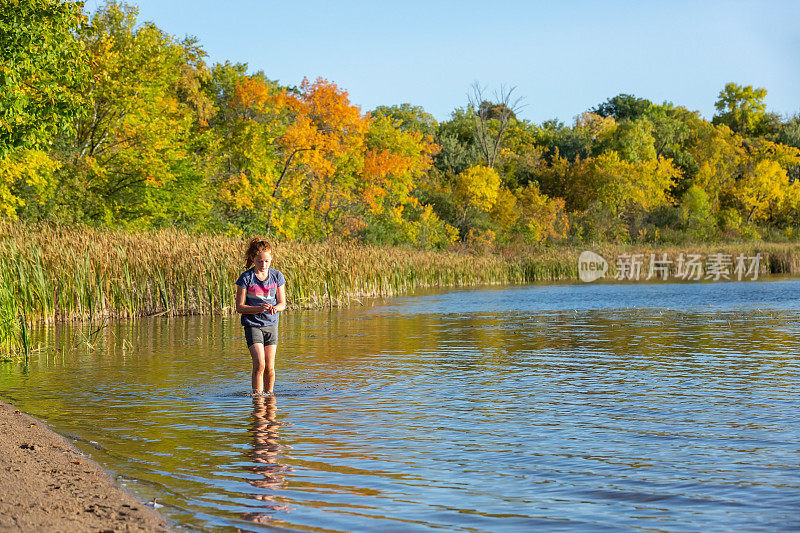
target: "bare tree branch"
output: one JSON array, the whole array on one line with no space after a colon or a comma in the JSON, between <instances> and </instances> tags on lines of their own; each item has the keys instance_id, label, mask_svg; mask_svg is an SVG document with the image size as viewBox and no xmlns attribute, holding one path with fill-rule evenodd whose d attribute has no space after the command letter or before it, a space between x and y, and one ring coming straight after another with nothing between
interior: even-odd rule
<instances>
[{"instance_id":1,"label":"bare tree branch","mask_svg":"<svg viewBox=\"0 0 800 533\"><path fill-rule=\"evenodd\" d=\"M481 86L477 81L472 84L468 99L470 111L474 114L476 128L475 135L479 146L488 166L494 169L497 155L500 150L505 133L511 121L516 119L516 114L522 107L522 97L512 98L516 87L501 86L499 91L495 91L491 101L485 95L486 88Z\"/></svg>"}]
</instances>

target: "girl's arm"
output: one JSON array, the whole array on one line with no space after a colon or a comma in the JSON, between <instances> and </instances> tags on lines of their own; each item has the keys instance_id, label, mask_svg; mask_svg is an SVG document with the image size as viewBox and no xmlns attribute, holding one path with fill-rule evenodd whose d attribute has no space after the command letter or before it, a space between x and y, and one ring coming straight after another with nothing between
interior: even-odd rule
<instances>
[{"instance_id":1,"label":"girl's arm","mask_svg":"<svg viewBox=\"0 0 800 533\"><path fill-rule=\"evenodd\" d=\"M276 301L277 299L276 305L272 307L273 312L278 312L282 311L286 309L286 302L285 285L282 285L277 288Z\"/></svg>"},{"instance_id":2,"label":"girl's arm","mask_svg":"<svg viewBox=\"0 0 800 533\"><path fill-rule=\"evenodd\" d=\"M263 304L259 306L251 306L245 305L246 297L246 292L245 288L241 286L237 286L236 301L236 312L243 314L257 314L267 312L270 308L269 304Z\"/></svg>"}]
</instances>

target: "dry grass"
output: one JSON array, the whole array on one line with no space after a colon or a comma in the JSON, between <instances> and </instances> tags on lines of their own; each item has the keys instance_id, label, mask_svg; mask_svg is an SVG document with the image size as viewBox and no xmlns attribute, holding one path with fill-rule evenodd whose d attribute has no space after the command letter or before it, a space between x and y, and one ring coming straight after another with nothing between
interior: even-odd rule
<instances>
[{"instance_id":1,"label":"dry grass","mask_svg":"<svg viewBox=\"0 0 800 533\"><path fill-rule=\"evenodd\" d=\"M243 268L244 241L240 238L191 234L173 230L143 232L44 225L2 223L0 227L0 352L23 353L27 350L27 326L31 323L135 316L232 313L235 280ZM285 273L290 307L345 306L366 297L400 295L421 287L447 287L554 280L577 280L577 258L582 248L558 247L484 255L461 252L431 252L333 242L329 243L276 243L273 266ZM764 256L762 272L800 273L800 245L754 243L738 245L705 246L693 250L606 245L594 250L610 260L620 253L691 252L706 254L717 252Z\"/></svg>"}]
</instances>

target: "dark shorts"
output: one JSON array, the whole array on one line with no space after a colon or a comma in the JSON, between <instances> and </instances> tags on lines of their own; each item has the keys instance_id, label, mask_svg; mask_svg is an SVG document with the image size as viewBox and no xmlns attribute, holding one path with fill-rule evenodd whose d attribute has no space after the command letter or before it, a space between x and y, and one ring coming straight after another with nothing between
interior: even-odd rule
<instances>
[{"instance_id":1,"label":"dark shorts","mask_svg":"<svg viewBox=\"0 0 800 533\"><path fill-rule=\"evenodd\" d=\"M278 324L259 327L245 326L244 329L248 348L257 342L266 346L273 345L277 345L277 340Z\"/></svg>"}]
</instances>

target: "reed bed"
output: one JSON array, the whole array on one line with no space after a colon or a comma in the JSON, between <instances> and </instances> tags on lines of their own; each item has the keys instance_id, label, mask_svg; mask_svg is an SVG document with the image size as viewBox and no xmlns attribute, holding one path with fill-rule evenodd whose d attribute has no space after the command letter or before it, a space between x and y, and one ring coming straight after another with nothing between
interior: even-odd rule
<instances>
[{"instance_id":1,"label":"reed bed","mask_svg":"<svg viewBox=\"0 0 800 533\"><path fill-rule=\"evenodd\" d=\"M233 312L234 281L244 268L245 239L218 235L199 235L170 229L144 232L5 222L0 225L0 353L28 354L27 328L34 322L44 322ZM578 280L577 257L584 248L556 247L489 254L458 252L431 252L400 248L366 246L343 242L311 243L276 243L273 266L286 274L289 308L312 308L346 306L363 298L394 296L427 287L451 287L566 280ZM800 274L800 245L755 243L706 247L695 250L605 245L591 249L609 259L613 273L613 257L622 253L678 252L763 254L762 272Z\"/></svg>"}]
</instances>

